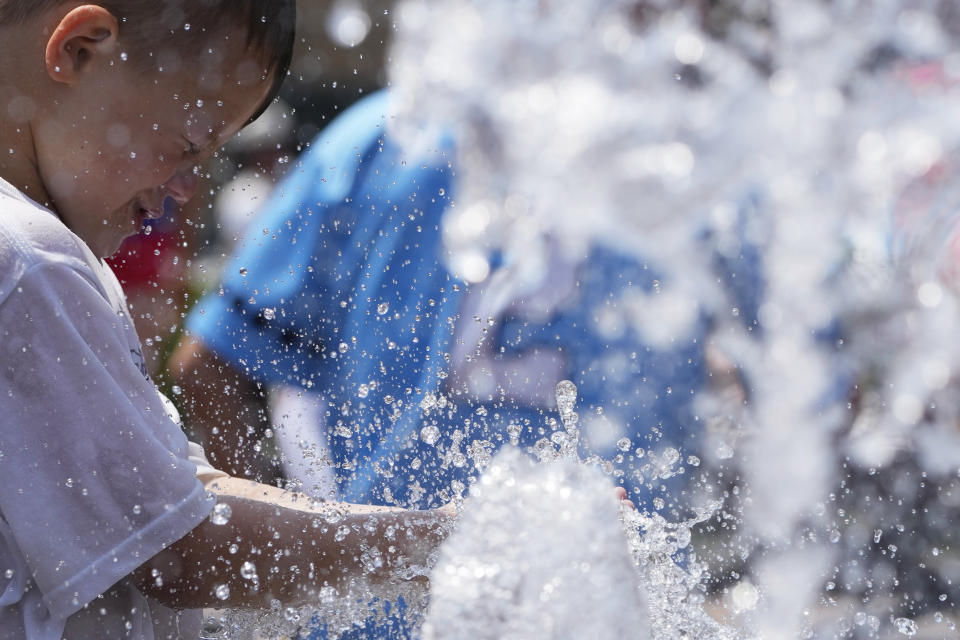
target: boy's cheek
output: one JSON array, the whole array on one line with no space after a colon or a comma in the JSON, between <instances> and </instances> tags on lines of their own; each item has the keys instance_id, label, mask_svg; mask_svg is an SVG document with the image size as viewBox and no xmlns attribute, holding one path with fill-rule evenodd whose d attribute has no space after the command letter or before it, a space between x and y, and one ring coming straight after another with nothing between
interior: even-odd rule
<instances>
[{"instance_id":1,"label":"boy's cheek","mask_svg":"<svg viewBox=\"0 0 960 640\"><path fill-rule=\"evenodd\" d=\"M159 157L145 144L131 143L121 150L117 162L120 172L127 174L138 182L150 176L158 177L162 163Z\"/></svg>"},{"instance_id":2,"label":"boy's cheek","mask_svg":"<svg viewBox=\"0 0 960 640\"><path fill-rule=\"evenodd\" d=\"M126 199L130 199L142 191L157 189L174 175L180 155L180 150L172 148L159 150L147 144L135 142L131 142L121 147L104 147L93 165L101 168L98 174L108 181L103 187L108 191L117 191L118 188L126 193Z\"/></svg>"}]
</instances>

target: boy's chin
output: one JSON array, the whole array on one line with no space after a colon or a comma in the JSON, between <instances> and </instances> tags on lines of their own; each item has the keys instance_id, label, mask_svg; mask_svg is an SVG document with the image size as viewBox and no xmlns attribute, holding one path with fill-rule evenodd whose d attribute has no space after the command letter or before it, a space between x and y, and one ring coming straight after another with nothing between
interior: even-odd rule
<instances>
[{"instance_id":1,"label":"boy's chin","mask_svg":"<svg viewBox=\"0 0 960 640\"><path fill-rule=\"evenodd\" d=\"M100 258L109 258L115 255L120 249L122 245L127 238L132 237L136 233L118 233L112 236L97 238L94 242L89 245L93 253Z\"/></svg>"},{"instance_id":2,"label":"boy's chin","mask_svg":"<svg viewBox=\"0 0 960 640\"><path fill-rule=\"evenodd\" d=\"M108 258L116 254L127 239L136 235L141 231L145 218L141 213L139 207L124 207L125 216L117 216L128 221L109 232L105 229L103 235L97 238L90 247L98 258ZM130 213L127 209L133 209L135 213Z\"/></svg>"}]
</instances>

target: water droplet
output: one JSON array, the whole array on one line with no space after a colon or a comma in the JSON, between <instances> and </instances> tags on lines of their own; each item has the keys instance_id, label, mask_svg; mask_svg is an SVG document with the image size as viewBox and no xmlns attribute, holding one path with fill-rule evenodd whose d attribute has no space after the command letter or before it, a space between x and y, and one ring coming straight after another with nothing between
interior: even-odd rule
<instances>
[{"instance_id":1,"label":"water droplet","mask_svg":"<svg viewBox=\"0 0 960 640\"><path fill-rule=\"evenodd\" d=\"M383 302L378 305L377 310L378 315L385 315L389 310L389 303Z\"/></svg>"},{"instance_id":2,"label":"water droplet","mask_svg":"<svg viewBox=\"0 0 960 640\"><path fill-rule=\"evenodd\" d=\"M759 589L748 580L744 579L733 587L731 591L731 599L737 611L746 611L755 608L759 600Z\"/></svg>"},{"instance_id":3,"label":"water droplet","mask_svg":"<svg viewBox=\"0 0 960 640\"><path fill-rule=\"evenodd\" d=\"M181 387L177 385L173 385L171 389L172 393L177 396L182 395L182 389Z\"/></svg>"},{"instance_id":4,"label":"water droplet","mask_svg":"<svg viewBox=\"0 0 960 640\"><path fill-rule=\"evenodd\" d=\"M358 397L362 398L366 398L368 396L370 388L367 384L360 384L358 388L357 393Z\"/></svg>"},{"instance_id":5,"label":"water droplet","mask_svg":"<svg viewBox=\"0 0 960 640\"><path fill-rule=\"evenodd\" d=\"M907 636L914 636L918 631L918 626L913 620L906 618L895 618L894 624L898 632Z\"/></svg>"},{"instance_id":6,"label":"water droplet","mask_svg":"<svg viewBox=\"0 0 960 640\"><path fill-rule=\"evenodd\" d=\"M5 573L4 574L7 579L12 579L15 573L13 569L6 569Z\"/></svg>"},{"instance_id":7,"label":"water droplet","mask_svg":"<svg viewBox=\"0 0 960 640\"><path fill-rule=\"evenodd\" d=\"M71 478L67 478L65 482L65 484L68 488L72 488L74 485L74 480Z\"/></svg>"},{"instance_id":8,"label":"water droplet","mask_svg":"<svg viewBox=\"0 0 960 640\"><path fill-rule=\"evenodd\" d=\"M137 156L136 152L131 151L130 154L129 153L131 159L135 159Z\"/></svg>"},{"instance_id":9,"label":"water droplet","mask_svg":"<svg viewBox=\"0 0 960 640\"><path fill-rule=\"evenodd\" d=\"M184 29L185 31L189 31L191 28L191 27L190 23L185 23L184 25Z\"/></svg>"},{"instance_id":10,"label":"water droplet","mask_svg":"<svg viewBox=\"0 0 960 640\"><path fill-rule=\"evenodd\" d=\"M441 434L438 428L432 425L429 425L420 430L420 438L425 444L434 446L439 439Z\"/></svg>"},{"instance_id":11,"label":"water droplet","mask_svg":"<svg viewBox=\"0 0 960 640\"><path fill-rule=\"evenodd\" d=\"M267 307L262 310L262 316L267 320L273 320L276 316L276 312L275 308Z\"/></svg>"},{"instance_id":12,"label":"water droplet","mask_svg":"<svg viewBox=\"0 0 960 640\"><path fill-rule=\"evenodd\" d=\"M565 414L573 412L575 406L577 395L577 387L572 381L564 380L557 384L556 389L556 397L558 409L561 414L561 418Z\"/></svg>"},{"instance_id":13,"label":"water droplet","mask_svg":"<svg viewBox=\"0 0 960 640\"><path fill-rule=\"evenodd\" d=\"M341 353L346 353L349 349L349 345L345 342L341 342L338 347L338 351Z\"/></svg>"},{"instance_id":14,"label":"water droplet","mask_svg":"<svg viewBox=\"0 0 960 640\"><path fill-rule=\"evenodd\" d=\"M422 399L420 404L421 410L428 411L434 408L437 404L436 397L431 393L426 393Z\"/></svg>"},{"instance_id":15,"label":"water droplet","mask_svg":"<svg viewBox=\"0 0 960 640\"><path fill-rule=\"evenodd\" d=\"M140 515L138 514L142 513L142 509L141 505L137 504L133 506L132 510L135 515Z\"/></svg>"},{"instance_id":16,"label":"water droplet","mask_svg":"<svg viewBox=\"0 0 960 640\"><path fill-rule=\"evenodd\" d=\"M336 508L331 507L326 509L324 515L324 519L327 523L332 524L336 524L342 520L344 515L341 511Z\"/></svg>"},{"instance_id":17,"label":"water droplet","mask_svg":"<svg viewBox=\"0 0 960 640\"><path fill-rule=\"evenodd\" d=\"M224 503L219 503L214 508L210 518L211 522L216 525L225 525L229 520L232 514L232 511L229 505Z\"/></svg>"},{"instance_id":18,"label":"water droplet","mask_svg":"<svg viewBox=\"0 0 960 640\"><path fill-rule=\"evenodd\" d=\"M874 543L879 543L881 539L882 534L882 530L880 529L875 529L873 537Z\"/></svg>"},{"instance_id":19,"label":"water droplet","mask_svg":"<svg viewBox=\"0 0 960 640\"><path fill-rule=\"evenodd\" d=\"M151 235L151 234L153 230L153 225L149 224L144 224L142 231L143 234L147 236Z\"/></svg>"},{"instance_id":20,"label":"water droplet","mask_svg":"<svg viewBox=\"0 0 960 640\"><path fill-rule=\"evenodd\" d=\"M216 586L214 592L216 597L220 600L227 600L230 596L230 587L226 584L221 584Z\"/></svg>"},{"instance_id":21,"label":"water droplet","mask_svg":"<svg viewBox=\"0 0 960 640\"><path fill-rule=\"evenodd\" d=\"M680 458L680 454L678 450L672 447L668 447L663 451L662 458L663 464L669 467L672 466L678 462Z\"/></svg>"},{"instance_id":22,"label":"water droplet","mask_svg":"<svg viewBox=\"0 0 960 640\"><path fill-rule=\"evenodd\" d=\"M247 268L245 267L241 267L238 272L240 276L246 276L248 272Z\"/></svg>"},{"instance_id":23,"label":"water droplet","mask_svg":"<svg viewBox=\"0 0 960 640\"><path fill-rule=\"evenodd\" d=\"M628 438L620 438L616 444L617 448L621 451L626 452L630 450L632 445Z\"/></svg>"},{"instance_id":24,"label":"water droplet","mask_svg":"<svg viewBox=\"0 0 960 640\"><path fill-rule=\"evenodd\" d=\"M211 640L216 637L223 631L223 624L214 617L207 617L202 624L200 639L203 640Z\"/></svg>"},{"instance_id":25,"label":"water droplet","mask_svg":"<svg viewBox=\"0 0 960 640\"><path fill-rule=\"evenodd\" d=\"M253 580L257 579L257 573L255 565L248 561L246 561L241 565L240 572L241 577L247 580Z\"/></svg>"}]
</instances>

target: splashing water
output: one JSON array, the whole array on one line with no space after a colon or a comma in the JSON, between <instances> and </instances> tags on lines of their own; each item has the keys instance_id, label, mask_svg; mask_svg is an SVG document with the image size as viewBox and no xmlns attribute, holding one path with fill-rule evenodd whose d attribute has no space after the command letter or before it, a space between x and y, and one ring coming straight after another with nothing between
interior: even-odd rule
<instances>
[{"instance_id":1,"label":"splashing water","mask_svg":"<svg viewBox=\"0 0 960 640\"><path fill-rule=\"evenodd\" d=\"M564 431L562 438L558 438L561 446L561 455L567 458L576 459L579 440L579 430L577 426L579 419L575 409L577 389L574 383L568 380L558 382L556 389L556 400Z\"/></svg>"},{"instance_id":2,"label":"splashing water","mask_svg":"<svg viewBox=\"0 0 960 640\"><path fill-rule=\"evenodd\" d=\"M657 514L643 514L620 507L619 518L610 480L597 468L581 463L576 452L576 386L568 380L557 384L557 401L567 438L537 465L517 449L509 448L497 455L467 499L457 531L443 544L438 563L431 576L431 599L423 629L423 639L581 638L585 637L732 640L740 636L711 619L702 608L704 569L689 550L692 526L712 516L718 505L712 505L690 521L673 525ZM686 555L684 567L674 560Z\"/></svg>"},{"instance_id":3,"label":"splashing water","mask_svg":"<svg viewBox=\"0 0 960 640\"><path fill-rule=\"evenodd\" d=\"M446 130L458 141L459 210L444 221L451 268L470 280L494 254L530 267L516 272L542 275L548 237L566 244L574 256L592 242L628 251L665 273L662 290L631 309L632 320L651 342L681 339L700 312L715 318L714 344L734 360L747 402L724 403L703 394L704 422L733 425L704 463L736 469L744 494L738 555L758 587L757 610L743 623L764 638L916 634L915 611L952 607L957 569L918 539L873 543L869 516L905 535L930 492L941 514L925 517L926 534L953 543L948 514L960 446L956 428L960 397L952 380L960 364L955 332L960 319L954 293L960 292L955 149L960 148L960 108L959 20L953 4L936 0L765 0L750 2L428 0L402 3L391 76L399 101L398 131L415 143L425 130ZM729 320L740 307L720 286L700 242L706 233L726 256L736 256L752 245L761 253L762 286L751 292L757 311L753 324ZM903 574L934 563L928 582L951 594L931 599L915 595L936 587L902 588ZM557 402L565 429L551 441L570 454L569 393L562 392ZM823 594L824 588L863 596L853 605ZM669 608L651 631L674 628ZM893 556L910 552L916 561L899 569ZM880 489L858 500L856 483ZM745 214L744 193L757 205ZM938 610L933 623L948 625Z\"/></svg>"},{"instance_id":4,"label":"splashing water","mask_svg":"<svg viewBox=\"0 0 960 640\"><path fill-rule=\"evenodd\" d=\"M202 638L293 637L309 622L323 620L332 638L384 618L387 612L374 602L405 600L408 620L422 620L421 636L425 640L614 637L626 638L736 640L742 636L713 620L704 610L706 572L691 549L691 528L715 514L719 504L710 504L687 522L671 523L658 514L642 513L618 506L608 474L599 465L581 462L577 452L577 388L570 380L557 385L557 402L565 438L538 448L539 463L512 446L496 455L471 491L452 534L435 555L432 567L411 567L399 573L397 582L375 586L360 578L340 590L325 587L310 606L284 609L278 602L269 612L225 611L206 620ZM238 569L245 580L257 581L255 565L246 561ZM430 575L430 600L423 585L405 580L417 575ZM339 520L334 511L320 526L337 527Z\"/></svg>"},{"instance_id":5,"label":"splashing water","mask_svg":"<svg viewBox=\"0 0 960 640\"><path fill-rule=\"evenodd\" d=\"M468 499L459 529L443 546L440 563L431 578L432 594L423 631L424 640L453 639L619 637L644 637L647 626L644 602L619 523L610 483L598 472L563 458L540 466L512 448L498 454Z\"/></svg>"}]
</instances>

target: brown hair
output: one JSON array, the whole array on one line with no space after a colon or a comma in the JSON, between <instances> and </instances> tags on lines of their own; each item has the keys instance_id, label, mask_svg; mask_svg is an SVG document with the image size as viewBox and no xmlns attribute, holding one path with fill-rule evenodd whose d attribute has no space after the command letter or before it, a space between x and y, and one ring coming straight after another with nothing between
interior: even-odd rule
<instances>
[{"instance_id":1,"label":"brown hair","mask_svg":"<svg viewBox=\"0 0 960 640\"><path fill-rule=\"evenodd\" d=\"M163 45L174 43L186 57L197 54L209 42L202 37L221 32L227 27L245 29L248 47L261 53L267 70L273 72L273 86L268 98L254 117L258 117L274 99L289 68L293 53L296 19L296 0L91 0L89 4L95 4L110 11L120 23L120 38L131 56L138 58L142 65L148 58L156 65L158 60L152 55ZM69 0L0 0L0 26L20 24L41 13L64 4Z\"/></svg>"}]
</instances>

